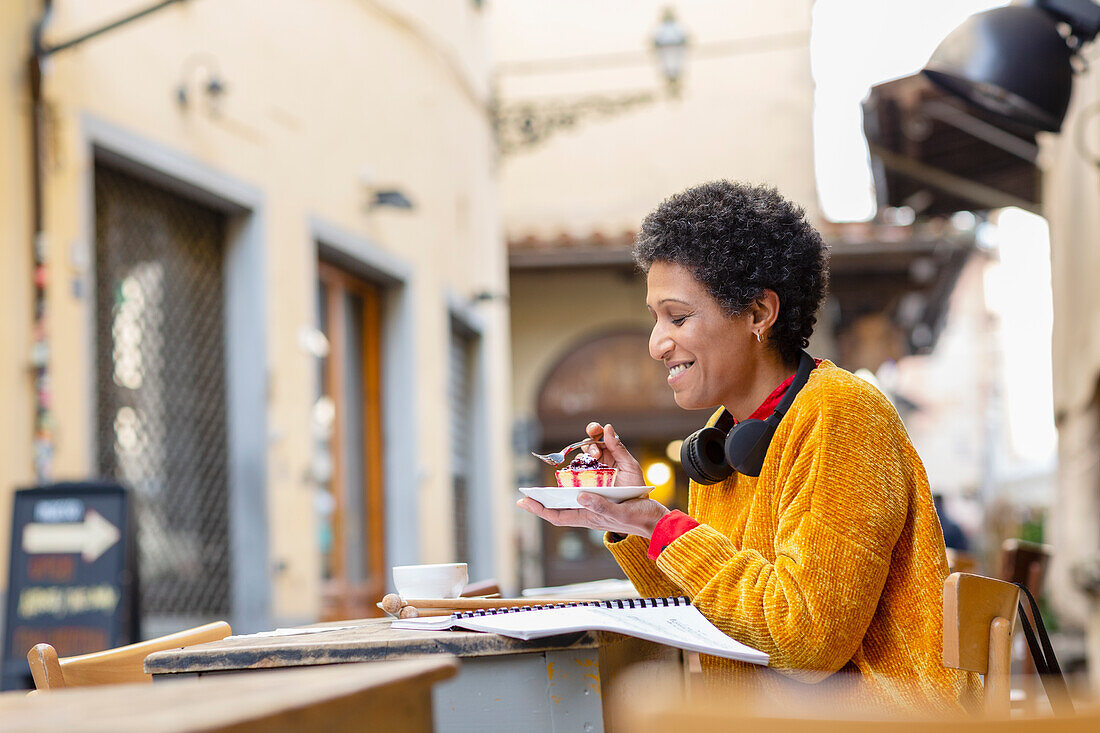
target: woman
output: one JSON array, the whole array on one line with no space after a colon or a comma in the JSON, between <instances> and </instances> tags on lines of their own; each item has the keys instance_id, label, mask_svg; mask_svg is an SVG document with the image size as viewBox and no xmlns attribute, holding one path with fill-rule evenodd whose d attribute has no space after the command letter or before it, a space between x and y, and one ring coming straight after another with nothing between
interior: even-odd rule
<instances>
[{"instance_id":1,"label":"woman","mask_svg":"<svg viewBox=\"0 0 1100 733\"><path fill-rule=\"evenodd\" d=\"M579 495L583 509L551 510L526 497L518 505L554 524L606 530L605 543L642 596L687 595L711 622L737 640L771 655L768 669L705 655L702 666L709 679L731 679L752 690L778 692L787 678L809 683L842 679L853 685L854 702L907 710L959 710L972 707L979 688L976 677L942 667L942 587L947 571L943 540L922 465L894 408L876 388L827 361L817 361L771 439L757 477L736 472L713 486L691 481L688 515L671 511L648 497L615 504L589 492ZM649 354L666 365L677 404L686 409L721 408L709 420L712 426L726 413L736 421L770 416L792 382L824 296L828 273L826 247L801 210L770 188L720 181L691 188L666 200L644 220L633 256L647 276L647 306L654 320ZM586 433L605 442L588 452L619 471L616 484L644 485L641 470L610 424L590 423Z\"/></svg>"}]
</instances>

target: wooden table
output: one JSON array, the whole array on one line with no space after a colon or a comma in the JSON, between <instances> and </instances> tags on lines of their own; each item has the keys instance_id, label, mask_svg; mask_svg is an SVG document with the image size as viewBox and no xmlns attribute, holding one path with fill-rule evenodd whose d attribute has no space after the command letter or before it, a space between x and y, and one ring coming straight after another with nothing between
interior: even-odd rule
<instances>
[{"instance_id":1,"label":"wooden table","mask_svg":"<svg viewBox=\"0 0 1100 733\"><path fill-rule=\"evenodd\" d=\"M155 684L132 684L73 688L40 692L32 696L4 694L0 700L0 728L4 731L126 732L227 731L285 731L322 730L328 733L365 730L366 719L375 730L430 732L433 726L429 687L435 682L453 675L458 666L454 658L441 655L432 658L309 669L284 670L267 674L227 674L214 679L181 679Z\"/></svg>"},{"instance_id":2,"label":"wooden table","mask_svg":"<svg viewBox=\"0 0 1100 733\"><path fill-rule=\"evenodd\" d=\"M612 709L602 694L622 669L635 662L657 660L672 663L678 671L684 667L681 650L625 636L601 632L582 632L528 641L516 640L494 634L460 631L392 630L388 619L370 619L329 624L355 627L297 636L232 638L177 650L157 652L146 658L145 669L158 680L177 675L208 675L226 672L362 662L433 658L441 654L457 656L461 663L457 676L432 688L432 703L437 731L522 731L530 733L570 730L595 732L613 729Z\"/></svg>"}]
</instances>

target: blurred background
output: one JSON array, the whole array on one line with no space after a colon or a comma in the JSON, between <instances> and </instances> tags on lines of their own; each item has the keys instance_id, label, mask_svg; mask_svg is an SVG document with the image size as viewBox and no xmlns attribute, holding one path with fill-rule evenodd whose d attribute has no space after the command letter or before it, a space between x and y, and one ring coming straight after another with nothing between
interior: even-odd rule
<instances>
[{"instance_id":1,"label":"blurred background","mask_svg":"<svg viewBox=\"0 0 1100 733\"><path fill-rule=\"evenodd\" d=\"M14 491L60 481L113 480L127 487L135 515L138 612L144 637L223 618L237 631L374 614L394 564L468 561L472 580L495 579L506 592L622 576L595 533L549 526L515 508L516 487L553 484L552 472L530 456L579 439L588 420L614 423L666 504L687 508L678 442L708 417L675 407L662 366L648 357L644 282L629 251L639 221L668 194L717 177L772 184L802 206L831 246L832 285L810 349L876 384L897 407L927 468L955 568L1028 581L1040 595L1063 665L1100 683L1100 459L1100 75L1087 69L1100 19L1091 0L1030 2L1019 22L1045 31L1047 46L995 47L1029 91L966 65L968 16L1007 5L986 0L662 0L172 0L10 0L0 5L0 583L8 615L21 602L7 580L11 548L22 547L10 521ZM87 652L74 637L59 653Z\"/></svg>"}]
</instances>

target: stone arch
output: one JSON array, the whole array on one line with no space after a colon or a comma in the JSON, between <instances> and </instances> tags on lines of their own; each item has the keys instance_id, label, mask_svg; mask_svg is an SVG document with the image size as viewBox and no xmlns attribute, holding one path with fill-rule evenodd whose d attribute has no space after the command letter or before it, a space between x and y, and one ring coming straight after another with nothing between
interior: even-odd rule
<instances>
[{"instance_id":1,"label":"stone arch","mask_svg":"<svg viewBox=\"0 0 1100 733\"><path fill-rule=\"evenodd\" d=\"M661 363L650 358L648 351L648 330L627 328L589 336L566 351L548 372L538 392L537 411L543 444L556 445L580 438L588 421L612 422L620 434L633 440L665 440L684 436L703 425L708 415L707 411L686 411L677 406L667 382L667 371Z\"/></svg>"}]
</instances>

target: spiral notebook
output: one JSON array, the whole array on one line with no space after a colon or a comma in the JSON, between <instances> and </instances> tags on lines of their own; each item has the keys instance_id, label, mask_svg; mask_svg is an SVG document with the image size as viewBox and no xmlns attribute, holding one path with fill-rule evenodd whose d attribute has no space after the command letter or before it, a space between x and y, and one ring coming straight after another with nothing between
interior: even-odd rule
<instances>
[{"instance_id":1,"label":"spiral notebook","mask_svg":"<svg viewBox=\"0 0 1100 733\"><path fill-rule=\"evenodd\" d=\"M627 635L691 651L767 666L769 655L735 641L712 624L684 597L670 597L584 602L562 605L517 607L459 612L446 616L395 620L392 629L442 630L456 628L493 633L525 640L579 631L600 630Z\"/></svg>"}]
</instances>

